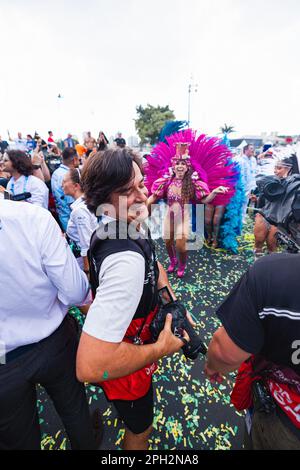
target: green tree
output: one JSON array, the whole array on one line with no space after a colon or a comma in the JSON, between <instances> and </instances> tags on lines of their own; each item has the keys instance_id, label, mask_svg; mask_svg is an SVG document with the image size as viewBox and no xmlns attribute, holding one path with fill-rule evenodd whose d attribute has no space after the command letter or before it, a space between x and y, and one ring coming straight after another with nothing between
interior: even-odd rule
<instances>
[{"instance_id":1,"label":"green tree","mask_svg":"<svg viewBox=\"0 0 300 470\"><path fill-rule=\"evenodd\" d=\"M170 110L169 106L159 106L155 107L149 104L145 107L140 105L136 107L136 111L138 116L135 120L135 125L136 129L141 141L141 146L149 142L152 146L157 142L160 131L167 121L170 121L175 119L174 111Z\"/></svg>"}]
</instances>

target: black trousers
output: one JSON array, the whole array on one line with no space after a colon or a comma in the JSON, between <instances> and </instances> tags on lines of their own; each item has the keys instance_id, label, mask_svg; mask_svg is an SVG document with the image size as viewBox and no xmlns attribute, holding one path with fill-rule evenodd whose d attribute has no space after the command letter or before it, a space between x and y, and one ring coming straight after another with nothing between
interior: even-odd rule
<instances>
[{"instance_id":1,"label":"black trousers","mask_svg":"<svg viewBox=\"0 0 300 470\"><path fill-rule=\"evenodd\" d=\"M67 316L59 327L52 335L38 343L29 351L4 365L0 365L0 450L40 450L41 438L37 408L37 401L36 384L40 384L44 387L51 398L64 425L71 444L72 449L83 449L88 450L96 448L84 385L77 381L75 372L76 354L78 343L77 329L73 319Z\"/></svg>"}]
</instances>

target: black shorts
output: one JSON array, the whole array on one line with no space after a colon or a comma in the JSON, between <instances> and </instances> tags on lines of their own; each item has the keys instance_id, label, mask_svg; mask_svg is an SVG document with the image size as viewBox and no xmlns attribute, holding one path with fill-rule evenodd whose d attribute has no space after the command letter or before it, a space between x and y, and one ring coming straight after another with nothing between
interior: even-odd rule
<instances>
[{"instance_id":1,"label":"black shorts","mask_svg":"<svg viewBox=\"0 0 300 470\"><path fill-rule=\"evenodd\" d=\"M125 425L132 433L136 434L140 434L144 432L152 425L153 421L153 411L154 406L153 395L153 387L152 382L150 388L145 396L139 399L133 401L121 400L111 400L117 410L119 417L123 420Z\"/></svg>"}]
</instances>

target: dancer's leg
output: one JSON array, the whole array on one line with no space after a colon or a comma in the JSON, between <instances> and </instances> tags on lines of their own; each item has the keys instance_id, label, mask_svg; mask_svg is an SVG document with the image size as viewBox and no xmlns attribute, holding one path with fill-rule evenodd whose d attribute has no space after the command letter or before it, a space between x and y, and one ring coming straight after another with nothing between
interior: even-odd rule
<instances>
[{"instance_id":1,"label":"dancer's leg","mask_svg":"<svg viewBox=\"0 0 300 470\"><path fill-rule=\"evenodd\" d=\"M167 251L169 256L170 262L170 264L167 270L168 273L170 273L174 272L176 266L178 262L177 263L176 250L174 240L174 238L167 240L165 240L166 246Z\"/></svg>"},{"instance_id":2,"label":"dancer's leg","mask_svg":"<svg viewBox=\"0 0 300 470\"><path fill-rule=\"evenodd\" d=\"M218 239L221 222L225 211L225 207L223 206L216 206L215 208L213 220L213 241L212 246L215 248L219 247L218 246Z\"/></svg>"},{"instance_id":3,"label":"dancer's leg","mask_svg":"<svg viewBox=\"0 0 300 470\"><path fill-rule=\"evenodd\" d=\"M177 239L176 242L176 247L178 252L179 258L179 264L177 274L178 277L182 278L184 275L186 266L187 258L186 239L185 237L180 238L182 239Z\"/></svg>"},{"instance_id":4,"label":"dancer's leg","mask_svg":"<svg viewBox=\"0 0 300 470\"><path fill-rule=\"evenodd\" d=\"M212 237L213 233L212 232L212 228L214 213L214 206L210 204L206 204L205 207L205 228L207 236L207 241L208 245L210 245L212 241Z\"/></svg>"},{"instance_id":5,"label":"dancer's leg","mask_svg":"<svg viewBox=\"0 0 300 470\"><path fill-rule=\"evenodd\" d=\"M271 225L267 236L267 246L269 253L273 253L277 251L277 242L276 237L277 229L275 226Z\"/></svg>"},{"instance_id":6,"label":"dancer's leg","mask_svg":"<svg viewBox=\"0 0 300 470\"><path fill-rule=\"evenodd\" d=\"M254 231L255 245L255 253L260 254L258 253L262 253L263 248L264 244L267 239L268 235L268 226L266 223L265 219L259 214L257 214L255 218Z\"/></svg>"},{"instance_id":7,"label":"dancer's leg","mask_svg":"<svg viewBox=\"0 0 300 470\"><path fill-rule=\"evenodd\" d=\"M263 247L265 242L266 242L268 235L268 226L266 223L265 219L259 214L257 214L255 218L254 232L255 242L255 256L258 257L262 255L263 253Z\"/></svg>"},{"instance_id":8,"label":"dancer's leg","mask_svg":"<svg viewBox=\"0 0 300 470\"><path fill-rule=\"evenodd\" d=\"M184 275L187 259L187 241L189 229L189 223L190 221L188 213L185 213L181 224L176 225L176 247L178 252L179 260L179 264L177 274L178 277L183 277Z\"/></svg>"},{"instance_id":9,"label":"dancer's leg","mask_svg":"<svg viewBox=\"0 0 300 470\"><path fill-rule=\"evenodd\" d=\"M166 246L170 261L170 264L167 270L168 274L174 272L177 262L176 251L174 239L174 217L169 215L171 214L169 213L168 212L164 225L164 238Z\"/></svg>"}]
</instances>

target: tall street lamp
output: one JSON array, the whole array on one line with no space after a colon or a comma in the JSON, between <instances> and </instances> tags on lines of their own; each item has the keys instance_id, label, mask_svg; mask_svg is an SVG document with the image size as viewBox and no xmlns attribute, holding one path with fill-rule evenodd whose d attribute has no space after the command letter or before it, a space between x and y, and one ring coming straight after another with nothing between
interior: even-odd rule
<instances>
[{"instance_id":1,"label":"tall street lamp","mask_svg":"<svg viewBox=\"0 0 300 470\"><path fill-rule=\"evenodd\" d=\"M191 107L191 93L194 92L196 93L198 90L198 85L197 83L193 83L193 77L191 77L190 82L188 88L188 126L190 125L190 121Z\"/></svg>"},{"instance_id":2,"label":"tall street lamp","mask_svg":"<svg viewBox=\"0 0 300 470\"><path fill-rule=\"evenodd\" d=\"M62 122L61 109L61 101L63 97L60 93L59 93L57 97L58 114L58 121L59 129L59 133L61 133ZM62 139L62 136L61 137Z\"/></svg>"}]
</instances>

